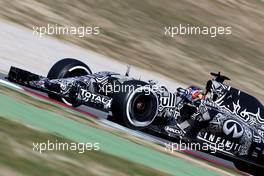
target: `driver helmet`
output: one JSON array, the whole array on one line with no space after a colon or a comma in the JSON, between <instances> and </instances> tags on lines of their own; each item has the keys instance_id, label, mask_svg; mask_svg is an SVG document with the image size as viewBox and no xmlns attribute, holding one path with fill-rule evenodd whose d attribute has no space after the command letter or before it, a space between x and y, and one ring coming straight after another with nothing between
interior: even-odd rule
<instances>
[{"instance_id":1,"label":"driver helmet","mask_svg":"<svg viewBox=\"0 0 264 176\"><path fill-rule=\"evenodd\" d=\"M187 98L188 100L195 103L200 102L202 101L200 100L204 100L205 96L205 95L204 91L200 88L195 86L192 86L188 88L189 96Z\"/></svg>"}]
</instances>

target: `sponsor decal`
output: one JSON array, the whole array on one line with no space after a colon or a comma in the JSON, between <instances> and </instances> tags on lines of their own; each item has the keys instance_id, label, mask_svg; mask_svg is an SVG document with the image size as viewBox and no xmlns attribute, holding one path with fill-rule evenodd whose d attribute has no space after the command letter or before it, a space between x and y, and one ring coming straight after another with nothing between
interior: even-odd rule
<instances>
[{"instance_id":1,"label":"sponsor decal","mask_svg":"<svg viewBox=\"0 0 264 176\"><path fill-rule=\"evenodd\" d=\"M237 121L230 119L228 120L226 120L223 125L223 130L224 134L233 138L238 138L242 137L243 133L244 133L244 129Z\"/></svg>"},{"instance_id":2,"label":"sponsor decal","mask_svg":"<svg viewBox=\"0 0 264 176\"><path fill-rule=\"evenodd\" d=\"M216 135L206 132L202 134L200 132L201 137L200 137L203 141L213 144L223 144L225 152L226 151L239 151L241 146L240 144L236 143Z\"/></svg>"},{"instance_id":3,"label":"sponsor decal","mask_svg":"<svg viewBox=\"0 0 264 176\"><path fill-rule=\"evenodd\" d=\"M111 105L112 99L108 97L99 95L97 94L95 94L91 92L84 89L82 89L81 88L80 93L78 97L79 99L85 102L91 102L103 104L106 108L109 108Z\"/></svg>"},{"instance_id":4,"label":"sponsor decal","mask_svg":"<svg viewBox=\"0 0 264 176\"><path fill-rule=\"evenodd\" d=\"M182 131L171 126L165 126L164 130L169 133L173 133L178 135L181 136L183 135L183 132Z\"/></svg>"},{"instance_id":5,"label":"sponsor decal","mask_svg":"<svg viewBox=\"0 0 264 176\"><path fill-rule=\"evenodd\" d=\"M165 108L174 108L176 105L176 98L177 100L176 94L169 92L167 96L161 95L160 94L159 101L160 101L159 104L159 111L161 111Z\"/></svg>"}]
</instances>

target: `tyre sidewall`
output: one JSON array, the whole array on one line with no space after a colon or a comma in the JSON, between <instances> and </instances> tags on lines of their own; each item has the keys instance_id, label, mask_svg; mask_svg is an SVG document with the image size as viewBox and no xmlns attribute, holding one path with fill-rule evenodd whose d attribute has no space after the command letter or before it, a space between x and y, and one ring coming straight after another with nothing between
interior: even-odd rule
<instances>
[{"instance_id":1,"label":"tyre sidewall","mask_svg":"<svg viewBox=\"0 0 264 176\"><path fill-rule=\"evenodd\" d=\"M137 93L138 93L139 89L144 89L144 86L148 85L147 83L142 81L136 80L131 80L123 83L122 86L127 86L125 85L133 86L137 86L136 88L131 91L122 92L118 92L114 94L113 98L112 107L112 112L115 117L122 123L127 127L134 129L140 129L145 128L151 124L151 123L155 118L157 114L158 106L158 99L156 93L151 90L152 91L149 90L150 95L148 96L153 96L155 99L154 103L155 105L153 109L155 109L155 111L153 112L151 112L151 116L154 116L150 122L145 124L143 123L136 125L135 126L131 120L130 113L131 109L129 109L131 106L130 102L131 104L134 95Z\"/></svg>"}]
</instances>

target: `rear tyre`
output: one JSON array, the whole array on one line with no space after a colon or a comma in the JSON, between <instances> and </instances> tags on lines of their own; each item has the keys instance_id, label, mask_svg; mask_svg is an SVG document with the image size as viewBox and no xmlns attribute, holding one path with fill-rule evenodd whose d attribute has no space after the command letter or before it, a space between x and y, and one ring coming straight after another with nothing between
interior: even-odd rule
<instances>
[{"instance_id":1,"label":"rear tyre","mask_svg":"<svg viewBox=\"0 0 264 176\"><path fill-rule=\"evenodd\" d=\"M66 78L70 77L81 76L89 74L93 73L92 72L88 66L82 62L78 60L70 58L66 58L64 59L63 59L54 64L50 70L47 76L48 79L55 79ZM51 98L64 103L70 106L76 107L80 105L76 100L74 97L70 98L61 98L61 97L51 93L50 93L47 95Z\"/></svg>"},{"instance_id":2,"label":"rear tyre","mask_svg":"<svg viewBox=\"0 0 264 176\"><path fill-rule=\"evenodd\" d=\"M142 81L136 80L125 81L122 85L122 91L116 92L113 95L112 105L111 107L114 118L118 120L124 125L132 129L143 129L147 127L152 123L155 118L157 114L158 106L158 99L156 93L152 91L146 83Z\"/></svg>"}]
</instances>

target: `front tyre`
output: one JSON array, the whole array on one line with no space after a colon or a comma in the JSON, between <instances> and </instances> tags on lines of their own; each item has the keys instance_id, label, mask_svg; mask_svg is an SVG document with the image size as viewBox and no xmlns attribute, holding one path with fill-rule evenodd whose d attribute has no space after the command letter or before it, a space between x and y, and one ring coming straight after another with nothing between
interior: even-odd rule
<instances>
[{"instance_id":1,"label":"front tyre","mask_svg":"<svg viewBox=\"0 0 264 176\"><path fill-rule=\"evenodd\" d=\"M142 81L136 80L130 80L125 82L121 86L120 91L113 94L113 99L111 108L114 118L119 120L127 127L134 129L141 129L145 128L151 124L155 118L157 114L158 106L158 99L156 93L152 90L150 88L148 84Z\"/></svg>"},{"instance_id":2,"label":"front tyre","mask_svg":"<svg viewBox=\"0 0 264 176\"><path fill-rule=\"evenodd\" d=\"M92 73L90 69L87 65L80 61L75 59L70 58L66 58L64 59L63 59L54 64L52 68L50 70L47 76L48 79L56 79L72 77L79 76L83 76ZM80 105L76 100L76 98L75 97L69 98L63 98L54 94L50 93L47 95L51 98L64 103L70 106L76 107Z\"/></svg>"}]
</instances>

